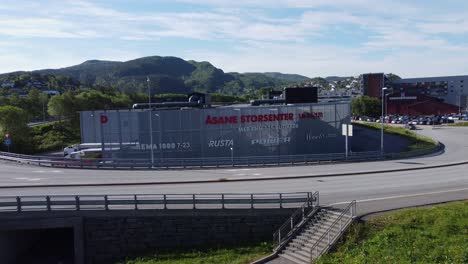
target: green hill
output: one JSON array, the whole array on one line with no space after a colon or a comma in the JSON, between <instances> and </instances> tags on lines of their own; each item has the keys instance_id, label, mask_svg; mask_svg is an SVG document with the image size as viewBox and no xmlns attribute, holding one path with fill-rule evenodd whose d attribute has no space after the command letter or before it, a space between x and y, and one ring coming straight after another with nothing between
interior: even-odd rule
<instances>
[{"instance_id":1,"label":"green hill","mask_svg":"<svg viewBox=\"0 0 468 264\"><path fill-rule=\"evenodd\" d=\"M104 87L112 87L124 92L142 92L147 90L147 76L151 81L151 88L153 93L188 93L193 91L208 92L215 92L236 95L247 93L263 88L275 88L291 83L304 81L308 78L298 75L275 73L227 73L207 62L186 61L176 57L169 57L151 56L123 62L113 61L90 60L78 65L57 69L48 69L33 71L32 74L44 74L71 77L82 85L89 87L99 86ZM25 74L25 72L17 72L9 74ZM0 78L9 75L3 73Z\"/></svg>"},{"instance_id":2,"label":"green hill","mask_svg":"<svg viewBox=\"0 0 468 264\"><path fill-rule=\"evenodd\" d=\"M302 75L294 74L285 74L277 72L265 72L263 74L269 77L286 81L291 82L304 82L309 81L312 79L310 78Z\"/></svg>"}]
</instances>

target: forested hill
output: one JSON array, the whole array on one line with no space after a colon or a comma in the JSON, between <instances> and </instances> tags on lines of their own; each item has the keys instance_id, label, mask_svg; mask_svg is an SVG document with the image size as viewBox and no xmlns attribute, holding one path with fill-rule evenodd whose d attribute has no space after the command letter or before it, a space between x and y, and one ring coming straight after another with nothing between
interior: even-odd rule
<instances>
[{"instance_id":1,"label":"forested hill","mask_svg":"<svg viewBox=\"0 0 468 264\"><path fill-rule=\"evenodd\" d=\"M266 73L261 73L263 74L269 77L270 77L287 81L294 82L303 82L310 81L311 78L302 75L294 74L285 74L277 72L264 72Z\"/></svg>"},{"instance_id":2,"label":"forested hill","mask_svg":"<svg viewBox=\"0 0 468 264\"><path fill-rule=\"evenodd\" d=\"M113 61L90 60L78 65L59 69L48 69L33 71L32 73L68 76L78 81L85 86L113 87L124 92L136 92L147 91L147 75L151 81L152 93L187 93L192 91L211 92L217 92L237 95L251 92L256 89L278 87L283 85L305 81L307 77L298 75L275 73L226 73L207 62L186 61L176 57L169 57L151 56L123 62ZM3 73L0 77L8 75ZM12 73L19 74L24 72Z\"/></svg>"}]
</instances>

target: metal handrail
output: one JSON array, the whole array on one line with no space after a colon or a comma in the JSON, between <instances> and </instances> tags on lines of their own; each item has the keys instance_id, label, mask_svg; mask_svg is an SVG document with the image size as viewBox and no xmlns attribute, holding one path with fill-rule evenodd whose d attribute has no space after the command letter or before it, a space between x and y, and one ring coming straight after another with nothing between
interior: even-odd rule
<instances>
[{"instance_id":1,"label":"metal handrail","mask_svg":"<svg viewBox=\"0 0 468 264\"><path fill-rule=\"evenodd\" d=\"M301 225L306 222L308 218L312 215L311 213L318 207L319 203L319 192L314 192L304 203L301 207L296 210L281 226L273 235L273 241L277 248L279 248L287 242L289 238L293 236L295 231L298 230Z\"/></svg>"},{"instance_id":2,"label":"metal handrail","mask_svg":"<svg viewBox=\"0 0 468 264\"><path fill-rule=\"evenodd\" d=\"M78 168L177 168L212 167L252 166L261 165L265 166L269 165L288 164L305 164L315 162L330 162L347 160L352 161L372 160L389 158L393 159L424 154L430 152L436 152L444 147L439 143L437 146L418 150L396 153L383 153L373 151L365 152L351 152L346 159L345 153L312 154L298 155L270 156L232 157L194 158L177 158L167 159L161 162L152 164L148 159L84 159L74 160L61 157L39 156L35 156L11 153L4 152L0 152L0 159L36 164L40 166L54 166Z\"/></svg>"},{"instance_id":3,"label":"metal handrail","mask_svg":"<svg viewBox=\"0 0 468 264\"><path fill-rule=\"evenodd\" d=\"M308 201L313 194L309 192L296 192L294 193L252 193L248 194L242 193L208 194L163 194L101 195L61 195L39 196L8 196L0 197L0 212L44 211L83 210L111 210L168 209L172 205L174 209L253 209L286 208L297 208L298 205Z\"/></svg>"},{"instance_id":4,"label":"metal handrail","mask_svg":"<svg viewBox=\"0 0 468 264\"><path fill-rule=\"evenodd\" d=\"M340 215L310 249L311 254L310 255L312 261L318 258L330 248L334 241L347 227L354 219L356 215L356 200L352 200L345 209L341 210L341 214ZM340 226L340 232L333 237L330 237L331 230L339 224ZM319 245L326 237L327 239L327 246L320 250L318 249ZM342 219L350 210L350 218L344 223L342 223Z\"/></svg>"}]
</instances>

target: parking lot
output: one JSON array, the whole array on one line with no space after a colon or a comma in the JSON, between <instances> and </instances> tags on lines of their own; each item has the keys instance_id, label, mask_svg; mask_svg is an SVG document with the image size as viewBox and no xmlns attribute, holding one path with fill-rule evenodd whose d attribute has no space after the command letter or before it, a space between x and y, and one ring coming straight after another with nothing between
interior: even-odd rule
<instances>
[{"instance_id":1,"label":"parking lot","mask_svg":"<svg viewBox=\"0 0 468 264\"><path fill-rule=\"evenodd\" d=\"M443 115L421 116L394 115L388 115L384 117L384 123L391 124L400 124L407 125L405 124L416 125L437 125L453 123L458 122L468 121L468 114L453 114L451 115ZM381 123L381 117L375 118L364 116L354 116L351 118L355 121L374 122Z\"/></svg>"}]
</instances>

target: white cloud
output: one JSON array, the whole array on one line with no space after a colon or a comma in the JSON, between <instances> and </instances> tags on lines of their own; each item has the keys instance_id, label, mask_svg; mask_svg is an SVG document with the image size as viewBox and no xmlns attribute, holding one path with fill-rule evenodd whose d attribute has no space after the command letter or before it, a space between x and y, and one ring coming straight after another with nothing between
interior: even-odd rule
<instances>
[{"instance_id":1,"label":"white cloud","mask_svg":"<svg viewBox=\"0 0 468 264\"><path fill-rule=\"evenodd\" d=\"M66 28L67 24L62 21L56 19L44 18L15 18L0 16L0 34L18 37L41 37L64 38L71 38L80 37L80 35L76 33L69 32Z\"/></svg>"},{"instance_id":2,"label":"white cloud","mask_svg":"<svg viewBox=\"0 0 468 264\"><path fill-rule=\"evenodd\" d=\"M370 11L374 12L378 12L386 14L402 13L409 14L413 14L419 11L421 8L408 4L408 1L382 0L378 1L372 0L332 0L334 1L326 0L271 0L267 1L263 0L235 0L237 1L229 0L175 0L178 2L188 3L193 4L214 6L221 7L238 8L242 7L270 9L281 8L308 9L319 8L324 7L342 10L351 10L358 11L365 13Z\"/></svg>"},{"instance_id":3,"label":"white cloud","mask_svg":"<svg viewBox=\"0 0 468 264\"><path fill-rule=\"evenodd\" d=\"M437 34L441 33L456 34L468 34L468 18L466 13L465 17L459 18L444 19L437 21L423 23L417 26L421 31L427 34Z\"/></svg>"},{"instance_id":4,"label":"white cloud","mask_svg":"<svg viewBox=\"0 0 468 264\"><path fill-rule=\"evenodd\" d=\"M28 51L32 48L31 47L23 44L23 51L0 50L0 73L19 71L25 71L49 68L59 68L66 67L78 64L90 59L121 61L125 61L145 56L138 51L128 51L117 48L112 48L99 50L98 54L91 56L89 54L79 54L72 52L68 49L58 49L57 47L49 46L51 47L43 46L42 45L40 53L32 53Z\"/></svg>"},{"instance_id":5,"label":"white cloud","mask_svg":"<svg viewBox=\"0 0 468 264\"><path fill-rule=\"evenodd\" d=\"M310 77L335 75L352 76L365 72L392 72L408 77L438 76L445 75L460 75L467 74L468 68L466 62L468 58L468 52L460 53L447 53L435 48L430 48L417 52L400 52L374 59L366 58L367 51L328 45L309 45L297 44L293 45L275 44L260 42L248 42L246 47L239 47L236 52L228 54L224 53L194 50L188 52L183 56L187 59L207 60L226 71L257 72L277 71L281 72L302 74Z\"/></svg>"},{"instance_id":6,"label":"white cloud","mask_svg":"<svg viewBox=\"0 0 468 264\"><path fill-rule=\"evenodd\" d=\"M223 42L237 46L223 46L218 53L206 48L198 48L188 52L176 50L171 55L210 61L227 71L279 71L305 74L310 76L325 75L354 75L360 72L377 71L401 72L399 68L417 75L423 72L448 71L460 72L468 70L461 62L467 59L468 9L463 9L463 2L458 2L460 9L447 15L442 8L408 2L385 0L376 2L372 0L310 0L273 0L269 1L251 0L177 0L191 5L206 5L202 11L164 12L155 9L137 12L113 7L114 2L97 2L82 0L50 0L42 3L5 0L10 4L0 6L0 10L9 10L0 14L0 36L20 40L28 40L53 38L70 39L79 43L105 39L106 41L123 40L137 44L111 51L99 46L89 53L65 54L56 49L46 50L40 48L25 55L25 49L8 47L9 53L0 53L0 58L11 66L0 66L9 69L23 65L24 69L65 66L94 58L124 60L144 55L156 55L153 50L137 50L140 45L167 39L188 43L192 40L214 44ZM350 34L359 29L361 39L351 47L346 48L338 29L345 29ZM283 9L293 9L295 12L285 12L283 18L277 15ZM443 34L449 34L463 40L457 43ZM31 53L41 58L47 54L47 59L40 60L41 66ZM11 42L2 40L0 47L5 48ZM25 13L20 10L27 7L35 11ZM62 47L62 50L73 52L73 47ZM26 63L28 59L35 62Z\"/></svg>"}]
</instances>

